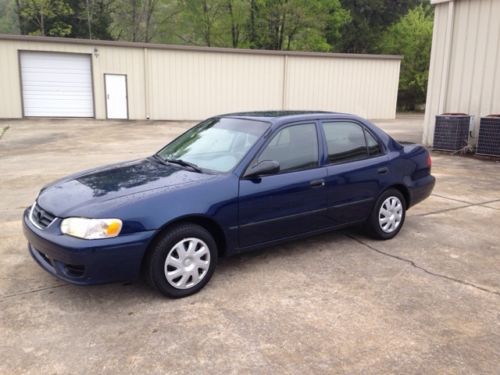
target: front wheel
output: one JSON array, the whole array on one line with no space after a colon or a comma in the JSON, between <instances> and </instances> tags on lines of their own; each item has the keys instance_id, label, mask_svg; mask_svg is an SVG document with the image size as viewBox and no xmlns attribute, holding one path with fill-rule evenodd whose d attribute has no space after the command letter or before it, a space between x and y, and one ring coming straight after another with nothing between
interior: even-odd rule
<instances>
[{"instance_id":1,"label":"front wheel","mask_svg":"<svg viewBox=\"0 0 500 375\"><path fill-rule=\"evenodd\" d=\"M215 269L217 260L217 246L211 234L203 227L193 224L181 224L170 229L155 243L147 260L146 275L150 283L166 296L173 298L184 297L196 293L208 283Z\"/></svg>"},{"instance_id":2,"label":"front wheel","mask_svg":"<svg viewBox=\"0 0 500 375\"><path fill-rule=\"evenodd\" d=\"M370 233L374 238L385 240L395 237L401 229L405 220L406 207L405 198L399 190L393 189L389 189L381 194L373 208L372 212L367 222L367 226Z\"/></svg>"}]
</instances>

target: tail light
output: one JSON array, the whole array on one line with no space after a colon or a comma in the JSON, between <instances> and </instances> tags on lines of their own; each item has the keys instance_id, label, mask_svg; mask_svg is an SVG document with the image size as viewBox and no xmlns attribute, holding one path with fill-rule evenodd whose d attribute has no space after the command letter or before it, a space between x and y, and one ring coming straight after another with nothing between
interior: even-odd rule
<instances>
[{"instance_id":1,"label":"tail light","mask_svg":"<svg viewBox=\"0 0 500 375\"><path fill-rule=\"evenodd\" d=\"M428 153L427 160L427 165L430 170L432 166L432 159L430 153Z\"/></svg>"}]
</instances>

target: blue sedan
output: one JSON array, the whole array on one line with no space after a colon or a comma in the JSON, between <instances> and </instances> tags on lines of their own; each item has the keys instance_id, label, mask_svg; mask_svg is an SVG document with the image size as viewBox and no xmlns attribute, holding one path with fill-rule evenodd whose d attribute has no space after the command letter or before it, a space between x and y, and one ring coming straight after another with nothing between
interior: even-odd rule
<instances>
[{"instance_id":1,"label":"blue sedan","mask_svg":"<svg viewBox=\"0 0 500 375\"><path fill-rule=\"evenodd\" d=\"M31 255L42 268L59 278L79 285L131 280L143 274L150 284L169 297L183 297L197 292L207 284L216 268L217 258L353 225L364 224L373 237L385 240L396 236L404 224L406 210L429 196L434 186L429 152L422 146L414 144L402 145L368 121L349 114L322 112L287 112L239 113L217 116L200 123L177 138L151 157L98 168L71 175L42 188L34 204L25 211L23 221Z\"/></svg>"}]
</instances>

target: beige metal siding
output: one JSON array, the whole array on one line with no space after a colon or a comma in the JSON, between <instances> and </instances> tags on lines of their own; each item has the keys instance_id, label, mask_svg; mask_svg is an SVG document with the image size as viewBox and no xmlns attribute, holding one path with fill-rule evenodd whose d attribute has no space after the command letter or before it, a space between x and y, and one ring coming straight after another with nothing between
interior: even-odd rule
<instances>
[{"instance_id":1,"label":"beige metal siding","mask_svg":"<svg viewBox=\"0 0 500 375\"><path fill-rule=\"evenodd\" d=\"M428 144L432 144L432 134L434 127L430 128L429 124L433 123L434 116L440 112L439 105L441 94L441 86L444 74L445 66L444 62L445 58L446 28L448 20L447 4L435 7L431 57L430 61L429 76L426 103L426 113L425 111L423 142Z\"/></svg>"},{"instance_id":2,"label":"beige metal siding","mask_svg":"<svg viewBox=\"0 0 500 375\"><path fill-rule=\"evenodd\" d=\"M76 40L72 43L61 39L54 40L18 37L17 41L5 36L0 41L0 118L22 118L22 103L19 82L18 51L23 50L77 53L91 54L95 116L99 119L106 119L104 73L127 74L129 119L199 120L215 114L237 111L281 109L312 109L350 112L369 118L395 118L400 59L390 56L306 54L275 51L248 51L193 49L128 43L117 43L113 45L109 42Z\"/></svg>"},{"instance_id":3,"label":"beige metal siding","mask_svg":"<svg viewBox=\"0 0 500 375\"><path fill-rule=\"evenodd\" d=\"M76 53L85 53L92 56L93 83L95 114L97 119L106 119L104 92L104 73L116 73L127 74L129 94L129 107L130 119L145 119L143 65L143 57L142 50L136 49L113 47L97 47L97 54L94 50L95 47L70 44L53 44L30 42L0 41L0 118L18 118L22 117L21 93L19 84L20 80L18 61L18 50L41 51Z\"/></svg>"},{"instance_id":4,"label":"beige metal siding","mask_svg":"<svg viewBox=\"0 0 500 375\"><path fill-rule=\"evenodd\" d=\"M206 118L213 115L235 111L245 111L259 109L281 109L283 80L282 67L282 56L259 56L219 53L148 50L148 56L151 62L149 72L151 111L151 119L193 120Z\"/></svg>"},{"instance_id":5,"label":"beige metal siding","mask_svg":"<svg viewBox=\"0 0 500 375\"><path fill-rule=\"evenodd\" d=\"M329 59L319 58L289 57L287 63L287 85L285 109L305 109L347 112L374 119L395 118L400 62L395 60L379 60L373 61L362 59Z\"/></svg>"},{"instance_id":6,"label":"beige metal siding","mask_svg":"<svg viewBox=\"0 0 500 375\"><path fill-rule=\"evenodd\" d=\"M94 69L95 101L99 104L98 111L96 107L96 113L98 113L98 118L106 118L105 97L104 78L104 74L123 74L127 75L128 103L129 119L146 119L146 114L144 96L145 95L144 84L144 57L142 49L135 49L116 47L98 47L99 54L97 58L94 55Z\"/></svg>"},{"instance_id":7,"label":"beige metal siding","mask_svg":"<svg viewBox=\"0 0 500 375\"><path fill-rule=\"evenodd\" d=\"M500 112L500 21L500 0L458 0L451 7L449 2L437 4L435 9L434 32L424 129L424 142L430 145L433 141L436 114L446 112L461 112L470 114L474 116L474 137L472 143L477 139L479 120L481 116ZM445 74L446 64L445 57L446 47L446 26L451 12L453 12L453 20L451 34L449 69L448 78ZM438 105L441 97L443 104L442 108Z\"/></svg>"},{"instance_id":8,"label":"beige metal siding","mask_svg":"<svg viewBox=\"0 0 500 375\"><path fill-rule=\"evenodd\" d=\"M19 71L18 52L16 46L19 43L7 41L2 41L0 44L0 118L18 118L22 117L20 75Z\"/></svg>"}]
</instances>

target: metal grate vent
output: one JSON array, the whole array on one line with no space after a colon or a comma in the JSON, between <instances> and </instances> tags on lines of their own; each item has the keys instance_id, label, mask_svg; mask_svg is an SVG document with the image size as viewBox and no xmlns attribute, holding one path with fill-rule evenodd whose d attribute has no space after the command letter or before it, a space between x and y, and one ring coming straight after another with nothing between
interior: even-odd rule
<instances>
[{"instance_id":1,"label":"metal grate vent","mask_svg":"<svg viewBox=\"0 0 500 375\"><path fill-rule=\"evenodd\" d=\"M490 115L486 117L481 118L480 125L478 143L476 153L480 155L496 156L500 156L500 114L495 115Z\"/></svg>"},{"instance_id":2,"label":"metal grate vent","mask_svg":"<svg viewBox=\"0 0 500 375\"><path fill-rule=\"evenodd\" d=\"M436 150L455 151L459 151L468 145L468 140L470 121L470 116L465 114L445 114L436 116L436 123L435 127L433 148Z\"/></svg>"}]
</instances>

